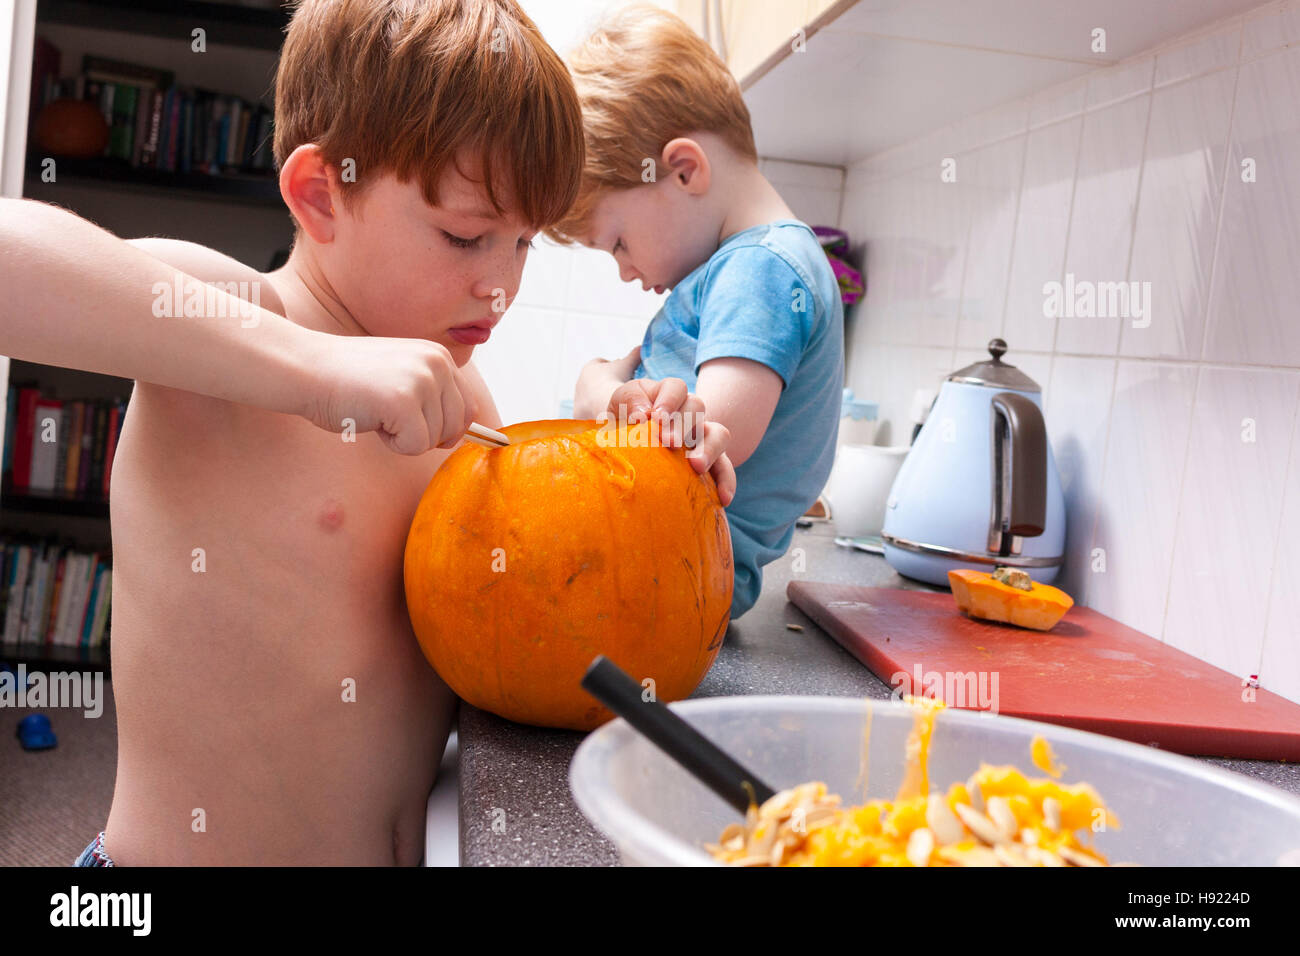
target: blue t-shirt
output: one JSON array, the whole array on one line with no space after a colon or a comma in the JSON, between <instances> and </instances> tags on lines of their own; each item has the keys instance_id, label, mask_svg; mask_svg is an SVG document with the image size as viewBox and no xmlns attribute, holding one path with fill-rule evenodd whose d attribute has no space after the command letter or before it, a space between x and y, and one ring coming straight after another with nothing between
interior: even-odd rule
<instances>
[{"instance_id":1,"label":"blue t-shirt","mask_svg":"<svg viewBox=\"0 0 1300 956\"><path fill-rule=\"evenodd\" d=\"M737 470L737 494L727 510L733 547L735 583L731 618L737 618L753 606L761 590L762 567L787 552L796 520L816 501L829 475L834 458L843 387L843 310L837 281L815 234L802 221L779 220L734 234L672 290L646 331L635 377L680 378L694 392L700 367L709 360L732 356L752 360L774 369L785 385L758 449Z\"/></svg>"}]
</instances>

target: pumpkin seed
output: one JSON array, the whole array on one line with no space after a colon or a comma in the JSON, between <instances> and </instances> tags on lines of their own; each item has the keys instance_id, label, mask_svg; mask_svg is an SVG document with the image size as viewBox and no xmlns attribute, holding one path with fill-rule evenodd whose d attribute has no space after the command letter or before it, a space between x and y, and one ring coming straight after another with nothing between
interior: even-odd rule
<instances>
[{"instance_id":1,"label":"pumpkin seed","mask_svg":"<svg viewBox=\"0 0 1300 956\"><path fill-rule=\"evenodd\" d=\"M927 799L926 812L926 824L939 844L950 844L959 842L965 836L961 823L939 793L933 791Z\"/></svg>"},{"instance_id":2,"label":"pumpkin seed","mask_svg":"<svg viewBox=\"0 0 1300 956\"><path fill-rule=\"evenodd\" d=\"M1076 866L1099 867L1103 865L1100 861L1090 855L1066 846L1062 846L1057 848L1057 853L1067 862Z\"/></svg>"},{"instance_id":3,"label":"pumpkin seed","mask_svg":"<svg viewBox=\"0 0 1300 956\"><path fill-rule=\"evenodd\" d=\"M957 804L954 809L957 815L970 831L984 843L992 845L1009 841L1007 835L986 816L964 804Z\"/></svg>"},{"instance_id":4,"label":"pumpkin seed","mask_svg":"<svg viewBox=\"0 0 1300 956\"><path fill-rule=\"evenodd\" d=\"M914 866L921 867L927 866L931 855L934 851L935 841L933 834L928 828L923 827L915 830L911 833L906 850L906 855L908 859Z\"/></svg>"},{"instance_id":5,"label":"pumpkin seed","mask_svg":"<svg viewBox=\"0 0 1300 956\"><path fill-rule=\"evenodd\" d=\"M989 818L1003 833L1008 840L1014 839L1019 829L1018 821L1007 799L1001 796L993 796L988 799L986 811Z\"/></svg>"},{"instance_id":6,"label":"pumpkin seed","mask_svg":"<svg viewBox=\"0 0 1300 956\"><path fill-rule=\"evenodd\" d=\"M1053 797L1048 796L1043 799L1042 804L1042 809L1045 823L1050 830L1054 832L1060 832L1062 824L1061 815L1061 806L1058 800Z\"/></svg>"},{"instance_id":7,"label":"pumpkin seed","mask_svg":"<svg viewBox=\"0 0 1300 956\"><path fill-rule=\"evenodd\" d=\"M983 812L985 809L985 802L980 785L973 775L967 782L967 790L970 795L970 802L972 807L978 811Z\"/></svg>"}]
</instances>

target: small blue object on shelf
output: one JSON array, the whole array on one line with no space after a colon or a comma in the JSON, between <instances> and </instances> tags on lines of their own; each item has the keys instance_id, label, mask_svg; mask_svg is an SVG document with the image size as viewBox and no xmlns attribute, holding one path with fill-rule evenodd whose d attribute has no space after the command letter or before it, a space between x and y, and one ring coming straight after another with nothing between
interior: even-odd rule
<instances>
[{"instance_id":1,"label":"small blue object on shelf","mask_svg":"<svg viewBox=\"0 0 1300 956\"><path fill-rule=\"evenodd\" d=\"M572 419L574 416L574 401L566 399L559 403L559 418Z\"/></svg>"},{"instance_id":2,"label":"small blue object on shelf","mask_svg":"<svg viewBox=\"0 0 1300 956\"><path fill-rule=\"evenodd\" d=\"M18 724L17 733L22 746L26 750L32 751L49 749L57 746L57 738L53 732L48 718L41 714L32 714L22 719Z\"/></svg>"}]
</instances>

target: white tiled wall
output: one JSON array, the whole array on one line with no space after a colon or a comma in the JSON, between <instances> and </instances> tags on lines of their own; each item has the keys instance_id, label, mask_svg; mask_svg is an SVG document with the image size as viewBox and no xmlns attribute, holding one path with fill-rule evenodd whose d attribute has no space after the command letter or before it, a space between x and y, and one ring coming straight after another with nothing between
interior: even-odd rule
<instances>
[{"instance_id":1,"label":"white tiled wall","mask_svg":"<svg viewBox=\"0 0 1300 956\"><path fill-rule=\"evenodd\" d=\"M475 351L474 362L483 374L505 423L557 417L562 401L571 400L579 371L590 358L619 358L641 343L645 329L664 297L641 291L639 284L621 282L612 256L580 247L558 246L539 236L526 264L519 293L489 342ZM844 173L838 168L760 159L760 168L798 217L814 225L832 225L838 220Z\"/></svg>"},{"instance_id":2,"label":"white tiled wall","mask_svg":"<svg viewBox=\"0 0 1300 956\"><path fill-rule=\"evenodd\" d=\"M975 359L986 340L1000 334L1011 346L1007 358L1039 381L1068 506L1068 562L1061 584L1082 602L1243 677L1257 673L1263 686L1300 702L1300 621L1296 600L1300 553L1300 111L1300 0L1261 7L1150 52L865 160L847 169L840 224L858 244L869 293L848 317L849 386L881 404L884 442L906 440L912 391ZM1045 318L1043 285L1069 274L1080 280L1150 282L1149 324L1135 317ZM957 182L941 182L941 162L956 159Z\"/></svg>"}]
</instances>

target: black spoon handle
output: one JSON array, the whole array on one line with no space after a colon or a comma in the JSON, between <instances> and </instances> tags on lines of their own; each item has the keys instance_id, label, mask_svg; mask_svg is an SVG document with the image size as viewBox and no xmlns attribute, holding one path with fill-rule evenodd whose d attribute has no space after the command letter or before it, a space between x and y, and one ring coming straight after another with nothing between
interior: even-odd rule
<instances>
[{"instance_id":1,"label":"black spoon handle","mask_svg":"<svg viewBox=\"0 0 1300 956\"><path fill-rule=\"evenodd\" d=\"M585 689L700 780L743 815L752 802L760 805L773 796L774 791L660 702L643 699L641 685L606 657L602 655L596 657L580 683Z\"/></svg>"}]
</instances>

